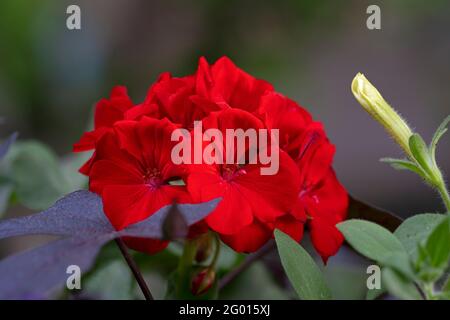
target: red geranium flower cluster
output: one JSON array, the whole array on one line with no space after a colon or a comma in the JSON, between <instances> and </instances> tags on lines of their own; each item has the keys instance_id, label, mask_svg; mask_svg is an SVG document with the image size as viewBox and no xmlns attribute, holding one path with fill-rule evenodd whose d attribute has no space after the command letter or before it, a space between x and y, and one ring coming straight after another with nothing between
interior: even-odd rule
<instances>
[{"instance_id":1,"label":"red geranium flower cluster","mask_svg":"<svg viewBox=\"0 0 450 320\"><path fill-rule=\"evenodd\" d=\"M274 91L272 85L262 80L256 79L235 66L230 59L223 57L211 66L201 57L196 74L178 78L164 72L150 88L144 102L136 105L130 100L124 87L114 87L109 99L98 101L95 112L95 129L84 134L73 150L77 152L95 149L93 157L79 170L90 177L90 190L102 196L105 213L115 228L120 229L144 219L175 200L180 203L202 202L218 197L222 197L220 204L194 231L199 232L208 228L218 233L223 241L238 252L252 252L258 249L272 237L275 228L279 228L298 241L302 238L305 225L309 226L313 245L324 260L336 253L343 241L343 237L334 225L345 218L348 202L347 193L338 181L331 166L335 148L328 140L321 123L314 121L309 113L293 101ZM171 152L176 142L171 141L171 133L178 128L192 129L195 120L202 120L203 130L214 128L224 132L228 129L279 129L279 171L273 175L261 175L259 163L229 164L175 165L171 159ZM138 250L152 253L160 250L168 244L157 240L127 239L127 244ZM173 184L174 180L183 180L183 184Z\"/></svg>"}]
</instances>

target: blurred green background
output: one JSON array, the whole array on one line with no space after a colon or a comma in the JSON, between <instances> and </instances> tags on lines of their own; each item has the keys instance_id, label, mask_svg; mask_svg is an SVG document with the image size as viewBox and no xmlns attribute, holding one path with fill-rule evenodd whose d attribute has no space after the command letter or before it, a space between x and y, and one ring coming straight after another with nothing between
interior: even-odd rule
<instances>
[{"instance_id":1,"label":"blurred green background","mask_svg":"<svg viewBox=\"0 0 450 320\"><path fill-rule=\"evenodd\" d=\"M143 99L147 89L161 72L168 71L180 76L194 72L200 55L212 62L223 54L229 56L239 66L251 74L273 83L276 90L294 99L325 124L329 137L337 148L334 166L341 181L354 196L404 216L418 213L443 210L439 198L412 173L395 171L377 159L387 156L401 156L400 150L354 100L350 90L351 79L358 72L362 72L378 87L388 101L408 120L412 127L429 138L444 117L450 113L450 41L448 35L450 24L450 2L445 0L423 1L417 0L371 1L362 0L332 1L295 0L277 1L198 0L194 1L170 0L147 1L143 0L77 0L65 1L1 0L0 8L0 138L5 137L13 131L20 131L20 139L37 139L47 144L61 156L70 154L72 145L88 127L95 102L108 95L111 88L118 84L126 85L135 104ZM66 25L66 7L75 3L81 7L81 30L67 30ZM381 30L367 30L366 25L366 7L375 3L381 7ZM450 177L450 140L448 136L443 138L438 149L438 160L444 172ZM342 283L335 283L336 290L342 287ZM346 278L332 277L335 282ZM340 297L348 297L348 289Z\"/></svg>"}]
</instances>

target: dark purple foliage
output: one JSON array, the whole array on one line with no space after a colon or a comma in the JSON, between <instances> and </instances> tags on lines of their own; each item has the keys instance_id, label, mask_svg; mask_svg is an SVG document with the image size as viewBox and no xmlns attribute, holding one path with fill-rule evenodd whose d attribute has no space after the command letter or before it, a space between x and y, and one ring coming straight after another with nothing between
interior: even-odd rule
<instances>
[{"instance_id":1,"label":"dark purple foliage","mask_svg":"<svg viewBox=\"0 0 450 320\"><path fill-rule=\"evenodd\" d=\"M15 236L35 234L59 235L65 237L43 246L8 257L0 262L0 299L20 299L29 295L41 295L58 285L63 285L68 276L66 272L68 265L78 265L83 273L91 267L100 248L109 241L122 236L128 236L157 239L163 239L167 231L165 226L182 224L189 226L199 221L208 215L217 205L220 199L216 199L200 204L178 204L175 209L170 205L163 208L145 220L129 226L121 231L115 231L103 213L101 199L95 194L88 191L77 191L66 196L45 211L21 218L11 219L0 222L0 239ZM173 211L177 211L175 220Z\"/></svg>"}]
</instances>

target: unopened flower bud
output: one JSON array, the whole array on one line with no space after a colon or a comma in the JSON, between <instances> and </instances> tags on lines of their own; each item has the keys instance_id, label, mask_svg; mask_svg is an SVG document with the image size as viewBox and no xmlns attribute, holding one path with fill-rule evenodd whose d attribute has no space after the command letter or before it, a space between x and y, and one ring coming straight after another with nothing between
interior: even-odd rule
<instances>
[{"instance_id":1,"label":"unopened flower bud","mask_svg":"<svg viewBox=\"0 0 450 320\"><path fill-rule=\"evenodd\" d=\"M192 294L196 295L200 295L205 293L206 292L213 286L215 279L215 274L214 270L208 268L201 271L194 276L192 281L191 284L191 290Z\"/></svg>"},{"instance_id":2,"label":"unopened flower bud","mask_svg":"<svg viewBox=\"0 0 450 320\"><path fill-rule=\"evenodd\" d=\"M210 233L205 233L200 236L196 239L197 247L196 255L195 258L196 262L200 263L206 261L211 255L213 251L213 244L212 237Z\"/></svg>"},{"instance_id":3,"label":"unopened flower bud","mask_svg":"<svg viewBox=\"0 0 450 320\"><path fill-rule=\"evenodd\" d=\"M351 86L352 91L355 97L365 110L376 120L382 125L407 154L410 158L412 155L409 146L409 139L413 133L405 121L401 117L384 99L379 92L366 78L363 74L358 73L353 80Z\"/></svg>"}]
</instances>

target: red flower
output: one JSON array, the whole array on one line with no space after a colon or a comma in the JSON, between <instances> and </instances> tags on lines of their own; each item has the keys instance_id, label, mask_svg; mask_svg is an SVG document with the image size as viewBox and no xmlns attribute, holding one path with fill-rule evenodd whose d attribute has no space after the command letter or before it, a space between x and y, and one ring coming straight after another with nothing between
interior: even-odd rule
<instances>
[{"instance_id":1,"label":"red flower","mask_svg":"<svg viewBox=\"0 0 450 320\"><path fill-rule=\"evenodd\" d=\"M115 86L111 92L110 99L101 99L96 105L94 120L94 130L89 132L84 133L80 140L74 146L74 151L79 152L94 149L96 141L100 139L103 134L111 129L115 122L124 119L124 115L126 111L133 107L133 104L127 94L127 89L122 86Z\"/></svg>"},{"instance_id":2,"label":"red flower","mask_svg":"<svg viewBox=\"0 0 450 320\"><path fill-rule=\"evenodd\" d=\"M145 219L162 207L176 201L180 203L190 202L190 198L184 186L169 185L170 180L181 179L185 174L184 166L172 164L170 157L173 144L170 139L171 133L177 127L167 120L158 120L144 117L140 122L132 121L120 121L115 124L112 131L106 132L96 145L96 156L89 174L90 180L90 190L101 195L103 201L105 213L115 228L119 230L129 225ZM155 242L139 239L128 243L142 251L153 252L162 247L158 241L156 250L154 246Z\"/></svg>"},{"instance_id":3,"label":"red flower","mask_svg":"<svg viewBox=\"0 0 450 320\"><path fill-rule=\"evenodd\" d=\"M303 233L299 231L305 222L310 226L313 245L326 263L328 257L336 253L343 241L343 236L335 226L345 218L348 204L348 197L346 191L338 181L331 166L335 148L328 140L321 124L317 122L313 122L311 116L302 108L292 101L278 94L267 94L263 99L260 110L264 117L269 128L276 128L280 130L280 147L287 152L296 163L300 173L299 178L300 190L295 203L287 216L277 222L279 228L292 236L295 240L300 240Z\"/></svg>"},{"instance_id":4,"label":"red flower","mask_svg":"<svg viewBox=\"0 0 450 320\"><path fill-rule=\"evenodd\" d=\"M227 57L222 57L215 62L212 66L209 66L205 59L201 58L199 64L199 70L197 74L201 74L202 76L197 76L197 93L201 96L207 98L223 108L228 107L243 109L249 112L255 112L259 107L261 98L265 93L273 91L273 86L269 83L263 80L257 79L240 69Z\"/></svg>"},{"instance_id":5,"label":"red flower","mask_svg":"<svg viewBox=\"0 0 450 320\"><path fill-rule=\"evenodd\" d=\"M237 251L251 252L256 250L272 236L272 231L269 225L275 223L276 219L290 210L298 193L298 170L295 164L285 152L280 151L279 170L275 175L261 175L262 163L237 165L223 164L192 166L187 182L188 189L195 201L206 201L221 196L222 200L214 212L207 217L206 221L211 228L222 236L222 240L230 245ZM204 130L215 128L219 129L225 138L227 129L239 128L245 131L249 129L263 129L264 125L260 120L246 111L235 109L229 109L213 113L202 121ZM226 163L226 155L229 150L229 140L223 146L223 163ZM245 154L236 154L236 158L241 158ZM258 146L248 145L247 150ZM257 233L258 237L252 237L252 233ZM236 152L235 148L232 152Z\"/></svg>"},{"instance_id":6,"label":"red flower","mask_svg":"<svg viewBox=\"0 0 450 320\"><path fill-rule=\"evenodd\" d=\"M120 86L115 86L111 92L110 99L101 99L96 105L94 120L94 130L89 132L84 133L80 139L73 147L73 152L81 152L90 150L95 148L96 143L105 133L110 131L114 123L123 119L126 111L132 108L133 104L128 95L126 87ZM80 170L81 173L88 174L91 168L93 161L93 156L92 158L86 162Z\"/></svg>"},{"instance_id":7,"label":"red flower","mask_svg":"<svg viewBox=\"0 0 450 320\"><path fill-rule=\"evenodd\" d=\"M326 136L321 123L315 122L306 110L293 101L275 92L269 83L255 78L236 67L230 59L223 57L211 65L202 57L195 74L183 77L174 77L164 72L150 88L144 102L134 106L122 86L114 88L109 100L101 100L96 107L94 130L85 134L74 147L75 151L95 149L94 155L80 171L90 176L90 189L102 196L106 215L117 229L144 219L175 199L180 202L206 201L219 196L223 199L214 212L190 231L191 238L209 228L218 233L223 241L238 252L251 252L257 250L272 237L275 228L281 229L297 241L302 239L305 226L310 230L313 245L325 261L339 249L344 239L335 226L345 218L348 202L347 192L338 181L332 168L332 161L335 149ZM266 166L259 163L174 165L170 156L174 144L170 138L172 131L179 127L192 129L195 120L202 120L203 130L218 129L226 136L226 129L279 129L279 145L269 151L279 150L279 171L273 175L261 175L260 169ZM139 250L149 252L160 250L167 243L136 239L127 242ZM174 186L167 183L172 179L182 179L187 186ZM246 148L235 157L249 156L251 146L246 143ZM228 149L238 153L223 140L224 158Z\"/></svg>"}]
</instances>

